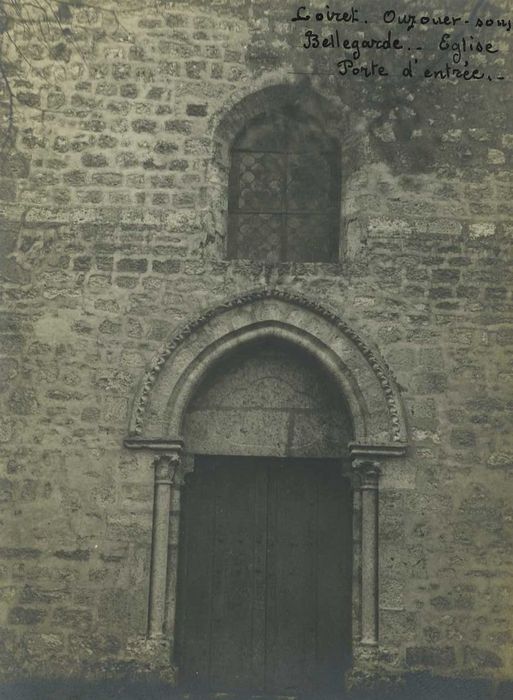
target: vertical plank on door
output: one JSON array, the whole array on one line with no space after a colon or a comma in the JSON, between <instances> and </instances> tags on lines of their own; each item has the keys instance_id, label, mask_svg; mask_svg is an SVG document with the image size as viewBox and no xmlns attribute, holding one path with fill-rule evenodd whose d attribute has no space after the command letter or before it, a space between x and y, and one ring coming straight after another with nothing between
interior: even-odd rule
<instances>
[{"instance_id":1,"label":"vertical plank on door","mask_svg":"<svg viewBox=\"0 0 513 700\"><path fill-rule=\"evenodd\" d=\"M231 459L215 466L216 482L215 546L212 593L212 616L210 686L212 690L227 691L243 691L256 687L255 669L254 636L257 630L254 626L255 584L255 566L254 557L256 542L255 520L257 503L261 505L257 490L261 469L259 464L248 460ZM259 533L260 548L263 544L263 534Z\"/></svg>"},{"instance_id":2,"label":"vertical plank on door","mask_svg":"<svg viewBox=\"0 0 513 700\"><path fill-rule=\"evenodd\" d=\"M181 524L180 549L180 570L177 609L178 644L177 657L182 676L193 686L206 687L208 678L211 620L211 593L214 547L214 534L213 521L215 513L215 472L203 464L200 469L188 475L183 491L183 516Z\"/></svg>"},{"instance_id":3,"label":"vertical plank on door","mask_svg":"<svg viewBox=\"0 0 513 700\"><path fill-rule=\"evenodd\" d=\"M266 463L260 459L256 459L255 464L255 502L253 523L254 529L253 564L252 624L253 684L253 689L263 689L265 685L266 645L266 598L267 576L267 516L268 472Z\"/></svg>"},{"instance_id":4,"label":"vertical plank on door","mask_svg":"<svg viewBox=\"0 0 513 700\"><path fill-rule=\"evenodd\" d=\"M315 635L316 631L315 614L316 579L315 536L317 504L316 480L312 478L312 470L299 459L292 464L282 461L277 461L269 465L268 572L267 607L267 692L295 693L299 690L311 690L316 667L315 650Z\"/></svg>"},{"instance_id":5,"label":"vertical plank on door","mask_svg":"<svg viewBox=\"0 0 513 700\"><path fill-rule=\"evenodd\" d=\"M344 674L350 663L352 613L351 615L352 549L352 495L349 481L340 476L340 465L327 462L323 465L318 465L323 477L319 481L319 504L317 534L317 563L318 567L317 588L317 663L318 683L326 690L335 691L343 687Z\"/></svg>"}]
</instances>

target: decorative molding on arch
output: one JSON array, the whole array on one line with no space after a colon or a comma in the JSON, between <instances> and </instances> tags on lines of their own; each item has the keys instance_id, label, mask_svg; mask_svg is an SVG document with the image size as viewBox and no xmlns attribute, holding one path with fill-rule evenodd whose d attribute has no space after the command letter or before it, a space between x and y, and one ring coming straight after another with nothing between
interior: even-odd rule
<instances>
[{"instance_id":1,"label":"decorative molding on arch","mask_svg":"<svg viewBox=\"0 0 513 700\"><path fill-rule=\"evenodd\" d=\"M156 388L164 371L187 343L192 347L173 369L174 375L160 391L168 391L171 403L177 399L171 395L184 377L200 364L199 357L211 348L212 361L231 348L257 335L257 327L264 328L259 333L279 336L301 343L319 357L324 364L338 364L345 369L339 372L340 376L345 372L345 382L355 387L353 401L347 397L354 410L359 402L365 404L361 410L376 414L381 409L371 405L374 397L367 397L365 387L360 385L377 383L381 396L379 403L386 407L386 416L380 414L380 422L388 436L374 434L362 426L355 436L357 443L388 443L402 445L406 443L407 431L401 399L390 366L340 316L323 305L303 295L281 289L263 288L238 295L202 312L178 329L155 358L143 379L133 408L127 445L134 438L153 441L166 438L181 439L174 424L175 433L169 436L161 426L159 434L151 434L152 421L148 417L152 395L160 390ZM340 343L351 344L354 369L348 368L340 352ZM279 314L276 309L260 310L260 314L252 312L267 302L277 302L286 308ZM225 323L227 332L216 337L212 330L221 327L224 315L239 312ZM323 327L323 338L318 338L314 327L316 318L328 324ZM304 311L304 319L296 313ZM322 353L316 351L316 346L322 349Z\"/></svg>"}]
</instances>

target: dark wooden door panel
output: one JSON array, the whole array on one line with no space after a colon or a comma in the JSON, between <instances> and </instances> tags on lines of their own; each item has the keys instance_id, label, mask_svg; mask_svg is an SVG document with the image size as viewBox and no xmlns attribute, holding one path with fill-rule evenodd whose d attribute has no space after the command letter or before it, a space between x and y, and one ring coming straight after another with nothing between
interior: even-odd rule
<instances>
[{"instance_id":1,"label":"dark wooden door panel","mask_svg":"<svg viewBox=\"0 0 513 700\"><path fill-rule=\"evenodd\" d=\"M255 557L258 514L256 506L259 502L259 490L265 489L264 474L255 463L243 464L232 462L215 468L215 483L214 555L212 594L211 658L210 681L211 689L232 691L250 689L255 683L254 663L261 668L264 660L255 657L253 643L255 634L254 625L255 579ZM259 545L264 546L261 533Z\"/></svg>"},{"instance_id":2,"label":"dark wooden door panel","mask_svg":"<svg viewBox=\"0 0 513 700\"><path fill-rule=\"evenodd\" d=\"M184 674L191 682L204 683L209 673L211 637L211 608L213 576L214 531L212 525L215 512L215 500L211 498L215 484L215 473L213 469L204 469L189 475L183 498L183 510L184 516L181 521L180 576L182 585L177 603L180 661Z\"/></svg>"},{"instance_id":3,"label":"dark wooden door panel","mask_svg":"<svg viewBox=\"0 0 513 700\"><path fill-rule=\"evenodd\" d=\"M348 484L340 475L340 464L333 460L213 458L197 458L195 473L189 476L184 490L178 606L178 643L179 661L184 679L194 687L221 692L313 693L340 689L350 650L351 624L351 492Z\"/></svg>"},{"instance_id":4,"label":"dark wooden door panel","mask_svg":"<svg viewBox=\"0 0 513 700\"><path fill-rule=\"evenodd\" d=\"M316 586L315 527L317 504L317 494L309 477L312 470L300 462L295 463L293 470L286 462L278 462L269 471L268 526L267 646L266 688L270 691L293 693L302 688L311 688L315 671L315 600Z\"/></svg>"},{"instance_id":5,"label":"dark wooden door panel","mask_svg":"<svg viewBox=\"0 0 513 700\"><path fill-rule=\"evenodd\" d=\"M257 462L255 472L255 487L254 527L254 544L252 564L253 568L252 623L252 666L253 672L252 687L265 689L266 640L266 592L267 570L267 528L268 508L267 504L268 496L268 469L262 467L261 463Z\"/></svg>"},{"instance_id":6,"label":"dark wooden door panel","mask_svg":"<svg viewBox=\"0 0 513 700\"><path fill-rule=\"evenodd\" d=\"M319 684L329 690L343 687L344 674L351 662L352 602L352 492L347 479L340 478L335 470L327 468L323 474L323 478L319 480L319 513L317 533L317 565L318 569L317 586L317 670Z\"/></svg>"}]
</instances>

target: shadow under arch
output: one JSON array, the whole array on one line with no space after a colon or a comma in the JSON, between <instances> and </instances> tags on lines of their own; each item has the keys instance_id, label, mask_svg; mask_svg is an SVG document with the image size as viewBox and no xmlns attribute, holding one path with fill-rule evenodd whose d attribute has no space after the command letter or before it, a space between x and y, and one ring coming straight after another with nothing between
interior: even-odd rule
<instances>
[{"instance_id":1,"label":"shadow under arch","mask_svg":"<svg viewBox=\"0 0 513 700\"><path fill-rule=\"evenodd\" d=\"M356 428L355 433L363 437L367 432L367 411L363 397L355 380L342 360L328 347L311 334L294 326L274 321L266 322L260 321L229 333L216 341L203 350L185 370L178 381L166 407L165 418L169 434L183 435L183 425L188 406L202 383L212 370L235 350L259 341L273 339L286 342L292 348L296 347L302 350L325 370L337 387L343 400L347 402L350 416Z\"/></svg>"},{"instance_id":2,"label":"shadow under arch","mask_svg":"<svg viewBox=\"0 0 513 700\"><path fill-rule=\"evenodd\" d=\"M215 161L221 164L228 162L230 145L246 126L250 122L258 116L278 111L284 108L293 109L300 111L314 122L319 130L327 136L338 140L340 136L340 130L335 118L340 112L333 102L312 88L308 81L301 81L293 83L281 83L270 85L249 93L226 107L214 129L213 138L213 156Z\"/></svg>"}]
</instances>

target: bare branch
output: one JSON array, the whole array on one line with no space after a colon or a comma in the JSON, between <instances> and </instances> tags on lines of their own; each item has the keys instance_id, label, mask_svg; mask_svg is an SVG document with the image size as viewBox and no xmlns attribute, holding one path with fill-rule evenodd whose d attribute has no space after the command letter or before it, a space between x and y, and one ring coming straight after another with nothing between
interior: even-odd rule
<instances>
[{"instance_id":1,"label":"bare branch","mask_svg":"<svg viewBox=\"0 0 513 700\"><path fill-rule=\"evenodd\" d=\"M82 8L90 8L108 15L113 21L113 34L122 31L129 35L129 31L121 22L116 11L116 3L105 2L104 6L90 2L67 0L0 0L0 80L4 83L7 99L4 104L7 111L7 128L5 136L0 143L0 151L11 143L15 130L15 109L18 99L16 92L16 80L30 81L36 75L44 84L49 85L51 79L46 71L34 65L34 58L37 58L37 46L45 47L51 56L58 59L57 52L65 44L56 43L61 36L72 52L79 56L83 64L87 63L82 47L77 39L77 35L67 23L73 9ZM13 55L12 60L8 60L6 49L12 49ZM62 6L70 8L69 16L61 11ZM36 54L28 49L36 46ZM137 10L126 8L129 13ZM68 61L67 48L64 57Z\"/></svg>"},{"instance_id":2,"label":"bare branch","mask_svg":"<svg viewBox=\"0 0 513 700\"><path fill-rule=\"evenodd\" d=\"M42 72L32 64L26 56L23 50L20 48L11 35L10 32L6 32L5 35L9 40L14 47L17 54L30 68L35 74L42 79L44 79ZM0 61L1 63L1 56Z\"/></svg>"},{"instance_id":3,"label":"bare branch","mask_svg":"<svg viewBox=\"0 0 513 700\"><path fill-rule=\"evenodd\" d=\"M52 0L43 0L49 7L52 13L54 18L58 25L62 35L68 43L71 43L77 52L80 56L84 64L86 64L86 59L79 45L78 45L69 29L62 24L61 20L57 11L56 12L52 5Z\"/></svg>"}]
</instances>

